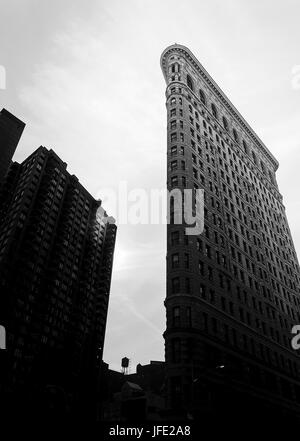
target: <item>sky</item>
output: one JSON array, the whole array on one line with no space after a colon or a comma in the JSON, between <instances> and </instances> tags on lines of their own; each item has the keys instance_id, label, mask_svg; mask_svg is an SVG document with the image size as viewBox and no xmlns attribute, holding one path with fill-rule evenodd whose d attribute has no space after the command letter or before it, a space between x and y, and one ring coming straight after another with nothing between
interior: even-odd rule
<instances>
[{"instance_id":1,"label":"sky","mask_svg":"<svg viewBox=\"0 0 300 441\"><path fill-rule=\"evenodd\" d=\"M75 175L94 197L101 198L106 188L116 191L125 183L129 189L164 189L166 182L166 128L165 85L159 62L162 51L174 42L187 46L215 80L280 163L277 176L298 256L300 249L300 216L298 192L300 181L300 80L299 24L300 4L297 0L274 1L268 0L163 0L9 0L0 0L0 108L5 107L27 124L14 157L15 161L22 161L40 145L53 149L68 165L68 170ZM162 335L165 328L165 310L163 304L165 292L166 225L132 225L120 224L118 229L104 353L104 359L113 369L120 370L121 358L127 356L130 360L130 372L135 372L135 364L164 359L164 343ZM108 201L103 207L118 220L113 204Z\"/></svg>"}]
</instances>

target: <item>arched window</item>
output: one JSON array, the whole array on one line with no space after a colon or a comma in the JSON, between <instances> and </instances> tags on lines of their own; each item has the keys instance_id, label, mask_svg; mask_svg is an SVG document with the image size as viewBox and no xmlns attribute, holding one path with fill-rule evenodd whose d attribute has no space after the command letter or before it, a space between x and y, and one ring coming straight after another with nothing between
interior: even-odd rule
<instances>
[{"instance_id":1,"label":"arched window","mask_svg":"<svg viewBox=\"0 0 300 441\"><path fill-rule=\"evenodd\" d=\"M235 141L238 142L239 142L238 134L237 133L236 129L233 129L233 136Z\"/></svg>"},{"instance_id":2,"label":"arched window","mask_svg":"<svg viewBox=\"0 0 300 441\"><path fill-rule=\"evenodd\" d=\"M262 172L265 172L266 170L265 163L264 165L263 161L260 161L261 168Z\"/></svg>"},{"instance_id":3,"label":"arched window","mask_svg":"<svg viewBox=\"0 0 300 441\"><path fill-rule=\"evenodd\" d=\"M217 119L218 118L217 109L214 103L212 103L211 106L213 116Z\"/></svg>"},{"instance_id":4,"label":"arched window","mask_svg":"<svg viewBox=\"0 0 300 441\"><path fill-rule=\"evenodd\" d=\"M179 64L178 63L174 63L170 65L169 70L170 73L178 73L180 71L179 66Z\"/></svg>"},{"instance_id":5,"label":"arched window","mask_svg":"<svg viewBox=\"0 0 300 441\"><path fill-rule=\"evenodd\" d=\"M243 140L243 145L244 151L247 155L248 153L248 148L247 144L245 140Z\"/></svg>"},{"instance_id":6,"label":"arched window","mask_svg":"<svg viewBox=\"0 0 300 441\"><path fill-rule=\"evenodd\" d=\"M187 76L187 86L193 91L194 89L193 82L192 78L188 75Z\"/></svg>"},{"instance_id":7,"label":"arched window","mask_svg":"<svg viewBox=\"0 0 300 441\"><path fill-rule=\"evenodd\" d=\"M206 104L206 97L204 91L201 89L200 88L199 93L200 99L203 104Z\"/></svg>"},{"instance_id":8,"label":"arched window","mask_svg":"<svg viewBox=\"0 0 300 441\"><path fill-rule=\"evenodd\" d=\"M222 120L224 129L227 131L228 131L228 123L227 119L223 116Z\"/></svg>"}]
</instances>

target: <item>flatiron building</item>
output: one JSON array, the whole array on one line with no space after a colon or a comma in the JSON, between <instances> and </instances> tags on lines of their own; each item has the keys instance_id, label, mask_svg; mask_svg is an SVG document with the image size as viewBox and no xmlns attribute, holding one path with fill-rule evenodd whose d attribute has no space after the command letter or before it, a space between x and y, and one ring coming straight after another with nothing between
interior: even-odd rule
<instances>
[{"instance_id":1,"label":"flatiron building","mask_svg":"<svg viewBox=\"0 0 300 441\"><path fill-rule=\"evenodd\" d=\"M164 50L161 57L161 66L166 83L167 135L167 189L204 189L204 232L197 236L185 235L185 224L167 224L167 292L165 301L167 320L166 330L164 334L167 377L167 404L172 416L196 418L200 415L243 414L251 412L295 416L300 414L300 373L299 354L291 348L292 327L300 321L299 266L281 195L276 180L277 160L188 48L175 44Z\"/></svg>"}]
</instances>

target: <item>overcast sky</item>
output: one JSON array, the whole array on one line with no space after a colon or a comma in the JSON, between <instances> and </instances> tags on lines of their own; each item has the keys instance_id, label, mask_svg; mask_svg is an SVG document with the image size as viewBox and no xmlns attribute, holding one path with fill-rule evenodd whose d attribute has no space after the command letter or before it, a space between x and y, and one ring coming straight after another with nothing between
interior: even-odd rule
<instances>
[{"instance_id":1,"label":"overcast sky","mask_svg":"<svg viewBox=\"0 0 300 441\"><path fill-rule=\"evenodd\" d=\"M165 47L176 42L188 46L279 161L280 165L277 177L298 254L300 249L300 216L298 192L300 181L300 50L300 3L296 0L275 1L267 0L159 0L0 0L0 64L6 69L6 90L0 90L0 108L5 107L24 121L27 125L14 159L20 162L41 145L54 149L93 196L101 197L101 187L118 188L119 181L126 181L129 188L164 188L166 181L166 135L165 84L158 60ZM118 231L104 357L112 368L120 369L120 359L127 355L131 361L131 372L135 372L135 365L164 357L163 331L165 326L165 312L163 304L165 293L165 225L120 225Z\"/></svg>"}]
</instances>

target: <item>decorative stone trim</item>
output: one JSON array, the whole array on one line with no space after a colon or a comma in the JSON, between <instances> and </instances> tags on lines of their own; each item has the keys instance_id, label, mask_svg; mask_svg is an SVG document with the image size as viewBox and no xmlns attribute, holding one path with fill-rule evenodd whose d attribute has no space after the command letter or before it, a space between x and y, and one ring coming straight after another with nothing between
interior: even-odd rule
<instances>
[{"instance_id":1,"label":"decorative stone trim","mask_svg":"<svg viewBox=\"0 0 300 441\"><path fill-rule=\"evenodd\" d=\"M167 58L169 54L173 52L178 54L183 54L190 63L203 78L211 89L218 97L228 110L234 119L240 124L257 146L265 155L273 165L275 171L278 169L279 163L254 131L244 119L225 94L215 82L189 49L182 45L174 44L165 49L161 56L161 67L165 78L167 81Z\"/></svg>"}]
</instances>

